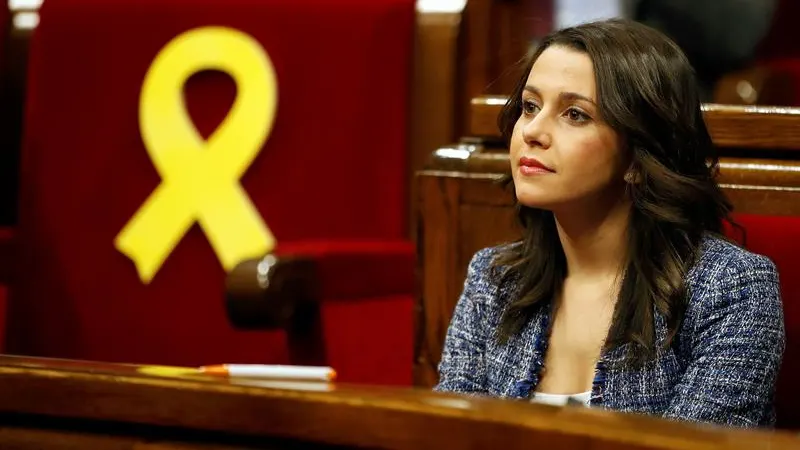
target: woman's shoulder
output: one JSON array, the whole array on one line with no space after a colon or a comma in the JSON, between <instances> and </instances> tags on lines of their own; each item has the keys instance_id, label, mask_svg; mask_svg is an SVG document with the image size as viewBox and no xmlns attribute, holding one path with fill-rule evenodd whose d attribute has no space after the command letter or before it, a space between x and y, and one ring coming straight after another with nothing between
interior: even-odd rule
<instances>
[{"instance_id":1,"label":"woman's shoulder","mask_svg":"<svg viewBox=\"0 0 800 450\"><path fill-rule=\"evenodd\" d=\"M774 288L778 286L778 271L772 260L766 256L750 251L734 242L718 236L708 235L703 240L699 257L687 277L688 288L697 295L692 295L693 300L720 295L729 298L744 291L751 291L755 288L760 289L767 286Z\"/></svg>"},{"instance_id":2,"label":"woman's shoulder","mask_svg":"<svg viewBox=\"0 0 800 450\"><path fill-rule=\"evenodd\" d=\"M520 247L521 243L517 242L512 242L483 248L474 253L469 262L467 278L479 278L491 283L502 283L508 267L503 261Z\"/></svg>"},{"instance_id":3,"label":"woman's shoulder","mask_svg":"<svg viewBox=\"0 0 800 450\"><path fill-rule=\"evenodd\" d=\"M771 259L766 256L750 251L736 243L722 237L713 235L706 235L703 240L701 247L701 254L692 270L696 276L701 276L705 281L722 279L717 275L740 274L754 271L777 273L777 269Z\"/></svg>"},{"instance_id":4,"label":"woman's shoulder","mask_svg":"<svg viewBox=\"0 0 800 450\"><path fill-rule=\"evenodd\" d=\"M474 253L469 262L465 284L465 291L480 293L490 297L496 301L506 297L509 290L516 286L516 278L513 272L508 271L509 267L505 260L519 249L520 243L514 242L483 248Z\"/></svg>"}]
</instances>

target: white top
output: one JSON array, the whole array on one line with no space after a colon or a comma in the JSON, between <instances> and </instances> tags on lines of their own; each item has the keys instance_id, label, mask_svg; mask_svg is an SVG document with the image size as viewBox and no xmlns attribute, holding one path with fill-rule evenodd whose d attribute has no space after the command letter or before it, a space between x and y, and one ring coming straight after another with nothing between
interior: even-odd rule
<instances>
[{"instance_id":1,"label":"white top","mask_svg":"<svg viewBox=\"0 0 800 450\"><path fill-rule=\"evenodd\" d=\"M535 392L530 402L560 406L568 405L567 404L570 400L575 401L588 406L591 396L591 391L574 394L551 394Z\"/></svg>"}]
</instances>

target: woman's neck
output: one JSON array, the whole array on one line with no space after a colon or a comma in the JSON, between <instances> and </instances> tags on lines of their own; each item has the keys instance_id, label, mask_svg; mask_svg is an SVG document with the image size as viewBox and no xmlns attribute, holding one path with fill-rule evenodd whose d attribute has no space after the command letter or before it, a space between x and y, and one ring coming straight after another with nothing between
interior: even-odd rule
<instances>
[{"instance_id":1,"label":"woman's neck","mask_svg":"<svg viewBox=\"0 0 800 450\"><path fill-rule=\"evenodd\" d=\"M560 211L554 214L559 237L566 259L568 276L582 278L617 277L621 272L626 258L628 239L627 234L631 205L628 200L619 200L604 205L602 201L583 208L577 208L567 211Z\"/></svg>"}]
</instances>

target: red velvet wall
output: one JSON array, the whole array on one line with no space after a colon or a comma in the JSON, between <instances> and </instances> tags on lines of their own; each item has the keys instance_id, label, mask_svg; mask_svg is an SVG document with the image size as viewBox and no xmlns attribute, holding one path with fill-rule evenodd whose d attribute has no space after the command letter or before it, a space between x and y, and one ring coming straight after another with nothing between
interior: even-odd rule
<instances>
[{"instance_id":1,"label":"red velvet wall","mask_svg":"<svg viewBox=\"0 0 800 450\"><path fill-rule=\"evenodd\" d=\"M279 243L310 239L403 239L406 231L406 137L414 0L47 0L41 9L41 24L32 42L21 184L19 283L13 287L9 320L8 346L12 353L117 361L191 365L224 362L284 362L287 356L281 333L235 332L227 322L223 303L224 273L202 230L194 225L148 286L141 283L131 261L113 247L114 238L160 181L140 138L138 119L139 94L145 72L158 51L178 34L198 26L219 25L237 28L255 37L267 51L277 71L279 94L277 120L266 144L241 181ZM361 342L359 359L362 363L391 345L411 346L411 298L374 305L339 307L329 331L347 345L367 332L377 331L372 342ZM192 78L185 91L191 115L200 132L207 137L226 114L235 94L234 81L219 73L203 73ZM374 382L409 382L412 358L408 357L408 374L374 374ZM374 323L360 331L347 321ZM353 377L371 377L369 370Z\"/></svg>"}]
</instances>

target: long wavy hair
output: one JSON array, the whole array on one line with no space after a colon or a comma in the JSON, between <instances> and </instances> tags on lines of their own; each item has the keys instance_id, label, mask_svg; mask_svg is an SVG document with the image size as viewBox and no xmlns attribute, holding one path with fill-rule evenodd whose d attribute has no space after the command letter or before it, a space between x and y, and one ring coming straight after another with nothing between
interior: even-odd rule
<instances>
[{"instance_id":1,"label":"long wavy hair","mask_svg":"<svg viewBox=\"0 0 800 450\"><path fill-rule=\"evenodd\" d=\"M557 30L545 38L531 55L521 77L498 119L505 141L509 145L514 127L521 114L521 101L528 74L540 54L551 46L561 46L588 54L593 64L600 113L603 120L621 136L631 155L636 182L628 184L626 192L632 203L627 235L627 252L614 314L604 349L630 344L625 361L640 365L657 354L654 317L656 311L666 319L668 330L665 346L671 345L680 328L686 307L687 295L684 278L697 257L704 234L711 233L722 236L725 220L738 227L730 218L732 207L715 180L718 160L702 115L700 96L693 69L681 49L661 32L632 21L613 19ZM517 204L518 215L523 231L521 242L506 247L495 262L504 277L514 277L520 292L505 309L498 336L503 343L521 330L539 307L555 298L567 274L566 259L559 240L553 212Z\"/></svg>"}]
</instances>

